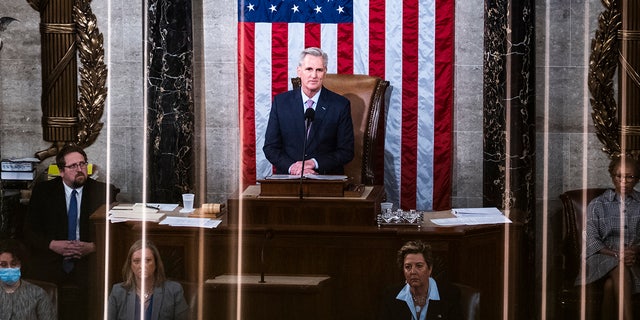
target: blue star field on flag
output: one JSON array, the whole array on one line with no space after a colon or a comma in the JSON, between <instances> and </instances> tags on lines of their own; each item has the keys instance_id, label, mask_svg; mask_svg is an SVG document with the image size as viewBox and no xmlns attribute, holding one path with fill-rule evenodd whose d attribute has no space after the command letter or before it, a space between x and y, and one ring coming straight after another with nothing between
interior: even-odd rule
<instances>
[{"instance_id":1,"label":"blue star field on flag","mask_svg":"<svg viewBox=\"0 0 640 320\"><path fill-rule=\"evenodd\" d=\"M264 22L269 23L274 22L295 23L293 22L306 23L353 23L353 0L238 0L239 22Z\"/></svg>"}]
</instances>

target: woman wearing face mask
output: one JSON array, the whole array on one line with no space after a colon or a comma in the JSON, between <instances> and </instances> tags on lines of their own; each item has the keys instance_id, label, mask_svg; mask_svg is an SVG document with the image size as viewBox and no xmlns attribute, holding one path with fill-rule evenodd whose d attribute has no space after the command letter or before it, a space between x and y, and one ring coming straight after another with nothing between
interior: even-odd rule
<instances>
[{"instance_id":1,"label":"woman wearing face mask","mask_svg":"<svg viewBox=\"0 0 640 320\"><path fill-rule=\"evenodd\" d=\"M0 319L35 319L40 320L47 319L57 319L50 297L46 293L42 288L21 279L21 269L24 258L22 247L16 240L1 240L0 245Z\"/></svg>"}]
</instances>

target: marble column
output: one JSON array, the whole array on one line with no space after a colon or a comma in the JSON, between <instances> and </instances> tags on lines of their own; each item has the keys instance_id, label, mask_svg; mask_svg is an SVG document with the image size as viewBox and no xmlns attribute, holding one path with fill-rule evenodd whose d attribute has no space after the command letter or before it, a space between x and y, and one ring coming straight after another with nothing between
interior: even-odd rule
<instances>
[{"instance_id":1,"label":"marble column","mask_svg":"<svg viewBox=\"0 0 640 320\"><path fill-rule=\"evenodd\" d=\"M147 45L148 49L147 64L148 81L147 86L147 156L147 202L181 203L181 194L187 192L195 192L194 137L194 111L192 77L193 40L192 35L192 9L190 0L150 0L148 4L148 34Z\"/></svg>"},{"instance_id":2,"label":"marble column","mask_svg":"<svg viewBox=\"0 0 640 320\"><path fill-rule=\"evenodd\" d=\"M484 90L483 113L484 146L483 167L483 189L484 205L512 210L510 218L515 221L527 223L531 221L535 208L535 151L534 32L533 1L500 0L485 2L485 37L483 81Z\"/></svg>"},{"instance_id":3,"label":"marble column","mask_svg":"<svg viewBox=\"0 0 640 320\"><path fill-rule=\"evenodd\" d=\"M534 221L535 207L535 63L534 59L535 47L534 37L535 33L534 0L485 0L483 88L484 93L483 110L483 206L494 206L504 210L511 220L523 225L523 239L512 240L505 248L509 253L509 259L515 259L517 267L509 271L509 286L520 292L532 292L534 254L535 225ZM530 313L529 305L524 302L533 298L523 295L522 301L509 301L509 318L519 319Z\"/></svg>"}]
</instances>

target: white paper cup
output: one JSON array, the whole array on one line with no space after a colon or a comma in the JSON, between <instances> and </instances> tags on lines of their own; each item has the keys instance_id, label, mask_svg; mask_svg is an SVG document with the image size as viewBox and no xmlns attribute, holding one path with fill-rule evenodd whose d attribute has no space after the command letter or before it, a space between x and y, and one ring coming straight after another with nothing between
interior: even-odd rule
<instances>
[{"instance_id":1,"label":"white paper cup","mask_svg":"<svg viewBox=\"0 0 640 320\"><path fill-rule=\"evenodd\" d=\"M192 193L187 193L182 195L183 201L183 208L186 210L193 210L194 205L194 201L195 195Z\"/></svg>"}]
</instances>

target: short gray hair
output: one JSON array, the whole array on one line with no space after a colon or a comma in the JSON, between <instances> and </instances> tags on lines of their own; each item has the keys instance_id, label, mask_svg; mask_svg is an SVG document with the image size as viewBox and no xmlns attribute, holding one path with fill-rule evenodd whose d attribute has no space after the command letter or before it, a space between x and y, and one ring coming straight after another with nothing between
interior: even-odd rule
<instances>
[{"instance_id":1,"label":"short gray hair","mask_svg":"<svg viewBox=\"0 0 640 320\"><path fill-rule=\"evenodd\" d=\"M323 61L323 65L326 70L328 63L328 55L322 49L315 47L310 47L305 49L301 52L298 66L302 66L303 61L306 56L310 55L318 57L322 57Z\"/></svg>"},{"instance_id":2,"label":"short gray hair","mask_svg":"<svg viewBox=\"0 0 640 320\"><path fill-rule=\"evenodd\" d=\"M400 268L402 269L404 265L404 261L405 257L409 254L422 254L426 262L429 267L433 267L434 260L433 259L432 249L430 245L420 240L413 241L409 241L404 244L397 253L397 262Z\"/></svg>"}]
</instances>

